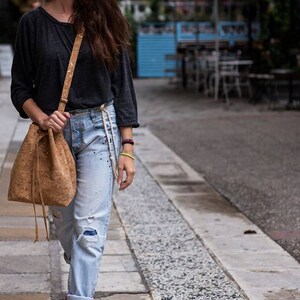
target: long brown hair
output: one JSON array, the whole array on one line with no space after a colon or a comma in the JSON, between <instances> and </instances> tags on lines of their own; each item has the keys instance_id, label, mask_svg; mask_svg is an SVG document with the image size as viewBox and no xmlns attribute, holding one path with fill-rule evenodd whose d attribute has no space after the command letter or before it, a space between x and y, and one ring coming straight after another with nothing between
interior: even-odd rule
<instances>
[{"instance_id":1,"label":"long brown hair","mask_svg":"<svg viewBox=\"0 0 300 300\"><path fill-rule=\"evenodd\" d=\"M74 12L72 19L76 30L80 30L83 25L85 29L85 35L92 49L96 61L105 63L111 72L115 68L118 62L118 57L122 47L126 46L129 42L130 37L129 26L118 5L116 0L74 0Z\"/></svg>"}]
</instances>

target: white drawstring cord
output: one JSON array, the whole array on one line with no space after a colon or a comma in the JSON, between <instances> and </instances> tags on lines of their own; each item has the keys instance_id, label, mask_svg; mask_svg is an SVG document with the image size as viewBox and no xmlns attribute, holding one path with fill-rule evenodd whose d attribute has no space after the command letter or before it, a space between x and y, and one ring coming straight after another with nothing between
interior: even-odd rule
<instances>
[{"instance_id":1,"label":"white drawstring cord","mask_svg":"<svg viewBox=\"0 0 300 300\"><path fill-rule=\"evenodd\" d=\"M100 108L102 119L106 137L108 142L109 154L115 179L117 179L118 175L117 170L117 164L118 160L117 153L117 149L115 141L115 136L114 134L112 121L109 112L105 109L104 105L102 106L101 104ZM112 147L108 132L107 125L105 121L105 115L106 113L110 126L112 138L113 148Z\"/></svg>"}]
</instances>

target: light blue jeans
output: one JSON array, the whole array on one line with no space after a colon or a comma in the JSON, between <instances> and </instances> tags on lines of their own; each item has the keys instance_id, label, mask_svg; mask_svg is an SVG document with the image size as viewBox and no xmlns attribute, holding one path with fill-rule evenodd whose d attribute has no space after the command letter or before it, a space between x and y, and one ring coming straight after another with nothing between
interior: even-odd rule
<instances>
[{"instance_id":1,"label":"light blue jeans","mask_svg":"<svg viewBox=\"0 0 300 300\"><path fill-rule=\"evenodd\" d=\"M102 116L100 111L92 110L77 110L68 122L64 130L64 136L70 147L76 161L77 173L77 192L75 197L68 207L53 207L51 208L56 229L56 233L65 252L65 259L70 265L68 284L68 291L67 300L84 299L92 300L94 295L100 267L100 263L104 248L110 217L112 198L112 191L114 183L114 179L107 138L112 143L111 127L107 116L103 119L107 127L108 137L107 137L104 129ZM120 131L116 124L116 117L113 104L105 108L110 115L117 147L116 152L116 157L119 157L120 143Z\"/></svg>"}]
</instances>

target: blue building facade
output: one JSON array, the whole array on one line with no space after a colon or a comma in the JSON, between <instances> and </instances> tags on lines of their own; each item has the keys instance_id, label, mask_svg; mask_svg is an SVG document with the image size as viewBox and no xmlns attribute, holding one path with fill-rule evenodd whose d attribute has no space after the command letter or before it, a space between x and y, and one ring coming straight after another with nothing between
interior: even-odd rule
<instances>
[{"instance_id":1,"label":"blue building facade","mask_svg":"<svg viewBox=\"0 0 300 300\"><path fill-rule=\"evenodd\" d=\"M165 60L166 54L176 54L176 49L178 44L186 42L190 43L203 42L213 42L217 38L220 40L227 42L229 47L233 46L239 42L247 42L248 38L248 26L246 22L236 21L238 22L224 22L220 22L216 34L212 22L179 22L174 25L174 23L144 23L139 26L137 41L138 78L154 77L155 78L166 77L165 69L173 67ZM252 23L252 38L254 39L258 38L259 32L259 23Z\"/></svg>"}]
</instances>

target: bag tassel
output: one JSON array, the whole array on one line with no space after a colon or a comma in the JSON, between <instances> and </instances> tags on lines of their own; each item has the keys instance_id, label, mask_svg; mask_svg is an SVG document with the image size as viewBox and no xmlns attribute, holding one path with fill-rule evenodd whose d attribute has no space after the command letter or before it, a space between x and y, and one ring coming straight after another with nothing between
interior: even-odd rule
<instances>
[{"instance_id":1,"label":"bag tassel","mask_svg":"<svg viewBox=\"0 0 300 300\"><path fill-rule=\"evenodd\" d=\"M41 138L37 140L36 148L36 152L37 154L34 161L34 165L37 167L33 169L35 169L37 174L36 175L34 171L33 173L32 184L32 195L34 212L35 222L35 238L34 243L38 241L39 239L38 225L37 218L37 214L36 209L34 184L35 180L36 180L38 188L38 192L41 200L43 216L46 233L46 238L48 242L50 240L49 235L47 223L47 219L44 202L40 186L39 173L39 143L41 139Z\"/></svg>"}]
</instances>

